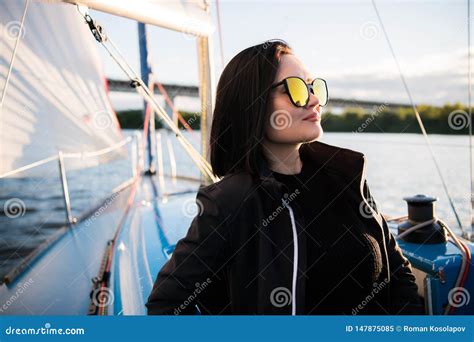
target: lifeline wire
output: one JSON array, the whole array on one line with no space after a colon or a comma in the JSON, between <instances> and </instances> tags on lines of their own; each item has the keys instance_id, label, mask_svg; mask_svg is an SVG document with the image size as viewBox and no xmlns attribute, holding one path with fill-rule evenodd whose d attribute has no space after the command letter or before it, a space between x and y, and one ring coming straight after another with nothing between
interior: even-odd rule
<instances>
[{"instance_id":1,"label":"lifeline wire","mask_svg":"<svg viewBox=\"0 0 474 342\"><path fill-rule=\"evenodd\" d=\"M410 103L414 111L419 125L421 129L427 145L442 183L445 192L448 198L449 202L454 214L457 221L458 225L462 232L463 237L468 237L463 227L453 201L450 194L432 147L423 123L421 118L415 105L409 89L395 53L390 40L383 24L382 20L375 3L375 0L372 0L372 4L376 13L386 40L388 44L393 58L395 62L401 79L405 89L409 98Z\"/></svg>"}]
</instances>

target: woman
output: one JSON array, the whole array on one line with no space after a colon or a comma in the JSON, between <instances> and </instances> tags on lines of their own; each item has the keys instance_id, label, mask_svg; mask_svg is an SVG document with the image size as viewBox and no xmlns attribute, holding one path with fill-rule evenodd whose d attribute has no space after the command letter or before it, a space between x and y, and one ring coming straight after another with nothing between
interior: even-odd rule
<instances>
[{"instance_id":1,"label":"woman","mask_svg":"<svg viewBox=\"0 0 474 342\"><path fill-rule=\"evenodd\" d=\"M321 108L327 101L326 82L311 75L284 41L274 40L245 49L233 58L226 67L219 81L210 139L211 163L214 173L223 178L217 183L200 188L196 199L200 212L194 219L185 238L179 241L171 258L160 271L146 305L150 314L374 314L412 314L423 313L410 263L401 252L372 199L365 178L365 159L362 153L318 142L324 132L321 126Z\"/></svg>"}]
</instances>

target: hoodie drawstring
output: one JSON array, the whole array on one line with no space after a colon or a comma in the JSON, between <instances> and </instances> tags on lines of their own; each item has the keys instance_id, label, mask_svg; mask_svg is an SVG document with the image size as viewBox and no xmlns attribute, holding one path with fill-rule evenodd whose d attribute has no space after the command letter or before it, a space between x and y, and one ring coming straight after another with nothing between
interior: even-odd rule
<instances>
[{"instance_id":1,"label":"hoodie drawstring","mask_svg":"<svg viewBox=\"0 0 474 342\"><path fill-rule=\"evenodd\" d=\"M296 315L296 289L297 283L298 261L298 237L296 227L293 210L288 204L285 199L282 199L283 206L287 208L289 212L292 227L293 239L294 252L293 265L292 290L292 315Z\"/></svg>"}]
</instances>

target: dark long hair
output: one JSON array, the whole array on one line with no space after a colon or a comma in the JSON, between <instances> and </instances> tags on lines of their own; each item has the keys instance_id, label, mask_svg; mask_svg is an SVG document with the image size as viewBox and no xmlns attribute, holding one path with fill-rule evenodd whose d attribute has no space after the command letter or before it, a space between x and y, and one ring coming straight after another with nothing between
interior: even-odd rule
<instances>
[{"instance_id":1,"label":"dark long hair","mask_svg":"<svg viewBox=\"0 0 474 342\"><path fill-rule=\"evenodd\" d=\"M269 90L274 81L279 64L280 55L291 53L291 48L283 40L273 40L247 48L236 55L227 65L223 71L217 86L217 93L210 138L210 159L214 174L220 177L235 171L244 170L255 176L259 174L259 166L264 157L261 144L265 131Z\"/></svg>"}]
</instances>

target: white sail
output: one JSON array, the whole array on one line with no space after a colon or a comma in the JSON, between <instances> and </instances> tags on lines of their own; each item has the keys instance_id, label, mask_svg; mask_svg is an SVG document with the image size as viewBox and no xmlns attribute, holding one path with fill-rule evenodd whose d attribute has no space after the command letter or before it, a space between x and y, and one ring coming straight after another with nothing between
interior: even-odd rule
<instances>
[{"instance_id":1,"label":"white sail","mask_svg":"<svg viewBox=\"0 0 474 342\"><path fill-rule=\"evenodd\" d=\"M168 29L198 36L208 36L212 34L213 28L211 22L210 5L210 1L204 0L176 0L172 1L168 0L62 0L66 2L81 5L97 10L115 15L124 17L144 23L162 27Z\"/></svg>"},{"instance_id":2,"label":"white sail","mask_svg":"<svg viewBox=\"0 0 474 342\"><path fill-rule=\"evenodd\" d=\"M0 175L33 162L57 154L59 149L65 152L87 152L111 146L122 139L119 125L108 98L105 78L102 71L96 44L75 7L68 4L52 4L30 1L26 14L23 28L20 28L24 9L25 1L1 1L0 6L0 94L6 90L0 113ZM15 46L18 36L20 37L8 82L6 81Z\"/></svg>"}]
</instances>

